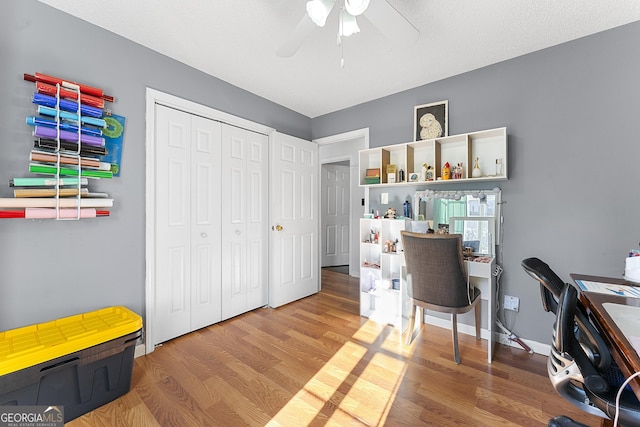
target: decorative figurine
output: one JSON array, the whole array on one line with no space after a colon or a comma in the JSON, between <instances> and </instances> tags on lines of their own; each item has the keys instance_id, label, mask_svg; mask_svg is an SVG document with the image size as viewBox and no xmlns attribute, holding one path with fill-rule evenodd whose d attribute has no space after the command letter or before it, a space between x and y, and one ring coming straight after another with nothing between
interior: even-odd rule
<instances>
[{"instance_id":1,"label":"decorative figurine","mask_svg":"<svg viewBox=\"0 0 640 427\"><path fill-rule=\"evenodd\" d=\"M450 163L446 162L442 170L442 180L449 180L451 177Z\"/></svg>"},{"instance_id":2,"label":"decorative figurine","mask_svg":"<svg viewBox=\"0 0 640 427\"><path fill-rule=\"evenodd\" d=\"M434 170L431 166L426 163L424 163L423 166L424 171L425 181L433 181L435 178L434 174Z\"/></svg>"}]
</instances>

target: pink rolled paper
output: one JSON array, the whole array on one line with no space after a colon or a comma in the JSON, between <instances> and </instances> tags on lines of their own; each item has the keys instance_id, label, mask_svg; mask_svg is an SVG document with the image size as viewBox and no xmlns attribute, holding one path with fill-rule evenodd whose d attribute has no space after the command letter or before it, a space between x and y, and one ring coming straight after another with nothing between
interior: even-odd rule
<instances>
[{"instance_id":1,"label":"pink rolled paper","mask_svg":"<svg viewBox=\"0 0 640 427\"><path fill-rule=\"evenodd\" d=\"M36 125L34 130L33 135L37 137L44 138L55 139L57 136L56 128L41 126ZM89 135L81 134L81 143L94 146L105 146L105 139L102 137L98 137ZM60 130L60 139L66 141L77 142L78 138L78 134L75 132Z\"/></svg>"},{"instance_id":2,"label":"pink rolled paper","mask_svg":"<svg viewBox=\"0 0 640 427\"><path fill-rule=\"evenodd\" d=\"M43 219L56 218L56 209L44 208L25 208L25 219ZM78 218L78 213L77 209L59 209L59 218ZM80 218L96 218L96 209L92 208L82 208L80 211Z\"/></svg>"}]
</instances>

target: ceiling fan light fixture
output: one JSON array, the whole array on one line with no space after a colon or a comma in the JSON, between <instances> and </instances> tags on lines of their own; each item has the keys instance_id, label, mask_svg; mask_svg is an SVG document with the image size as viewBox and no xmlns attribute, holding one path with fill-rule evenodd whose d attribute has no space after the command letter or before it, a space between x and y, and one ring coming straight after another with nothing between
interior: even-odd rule
<instances>
[{"instance_id":1,"label":"ceiling fan light fixture","mask_svg":"<svg viewBox=\"0 0 640 427\"><path fill-rule=\"evenodd\" d=\"M336 0L311 0L306 3L306 9L308 14L311 19L317 26L322 27L325 25L327 17L331 11L333 4Z\"/></svg>"},{"instance_id":2,"label":"ceiling fan light fixture","mask_svg":"<svg viewBox=\"0 0 640 427\"><path fill-rule=\"evenodd\" d=\"M360 15L369 7L370 0L345 0L345 8L349 14L355 17Z\"/></svg>"},{"instance_id":3,"label":"ceiling fan light fixture","mask_svg":"<svg viewBox=\"0 0 640 427\"><path fill-rule=\"evenodd\" d=\"M340 26L339 30L340 36L347 37L360 32L359 27L357 23L356 17L352 15L345 10L342 10L341 13Z\"/></svg>"}]
</instances>

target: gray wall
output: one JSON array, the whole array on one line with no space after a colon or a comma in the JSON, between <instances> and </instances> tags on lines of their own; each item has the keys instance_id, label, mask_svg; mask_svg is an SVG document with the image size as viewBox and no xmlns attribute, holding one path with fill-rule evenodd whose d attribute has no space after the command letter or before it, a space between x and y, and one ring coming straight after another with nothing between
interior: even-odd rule
<instances>
[{"instance_id":1,"label":"gray wall","mask_svg":"<svg viewBox=\"0 0 640 427\"><path fill-rule=\"evenodd\" d=\"M549 340L553 316L542 312L537 284L520 267L521 259L533 256L543 259L567 282L571 272L620 277L624 270L624 259L630 248L637 248L640 237L640 200L636 172L640 158L640 145L638 138L640 87L640 59L637 42L640 38L640 22L625 26L407 91L314 119L312 123L313 139L366 126L370 127L370 147L411 141L414 105L449 99L449 133L454 134L507 126L509 148L509 181L497 183L503 190L504 239L502 288L506 293L521 297L521 308L515 319L510 312L506 320L521 337L545 343ZM389 197L402 203L410 191L389 193ZM371 191L371 200L377 200L376 192Z\"/></svg>"},{"instance_id":2,"label":"gray wall","mask_svg":"<svg viewBox=\"0 0 640 427\"><path fill-rule=\"evenodd\" d=\"M281 132L309 140L311 125L309 118L200 72L127 40L32 0L11 0L2 4L3 13L0 36L0 144L2 151L0 158L0 197L13 197L7 183L10 178L28 176L28 154L32 144L31 130L25 123L25 117L35 113L30 100L35 84L23 81L23 74L40 72L100 87L117 99L112 105L113 112L126 117L125 133L121 176L112 180L101 180L90 187L94 190L107 192L116 200L111 217L92 220L70 221L0 219L0 330L7 329L113 305L124 305L144 315L145 242L145 87L152 87L277 129Z\"/></svg>"}]
</instances>

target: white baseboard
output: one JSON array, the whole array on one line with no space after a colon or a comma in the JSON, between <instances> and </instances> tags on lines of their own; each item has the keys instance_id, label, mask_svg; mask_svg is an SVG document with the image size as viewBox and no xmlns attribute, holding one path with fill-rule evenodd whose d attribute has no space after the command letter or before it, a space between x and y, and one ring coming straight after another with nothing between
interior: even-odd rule
<instances>
[{"instance_id":1,"label":"white baseboard","mask_svg":"<svg viewBox=\"0 0 640 427\"><path fill-rule=\"evenodd\" d=\"M548 356L550 352L550 345L541 343L534 341L520 338L525 344L531 348L534 353L540 354ZM447 329L451 329L451 320L426 314L425 319L425 323L440 327ZM508 339L507 335L503 333L496 333L495 335L497 344L505 345L516 348L523 349L520 345ZM459 323L457 332L475 336L475 326ZM487 329L481 328L481 338L487 340L489 339L489 332Z\"/></svg>"},{"instance_id":2,"label":"white baseboard","mask_svg":"<svg viewBox=\"0 0 640 427\"><path fill-rule=\"evenodd\" d=\"M146 354L145 350L145 346L143 342L142 344L140 344L136 345L134 353L134 358L136 358L142 356Z\"/></svg>"}]
</instances>

